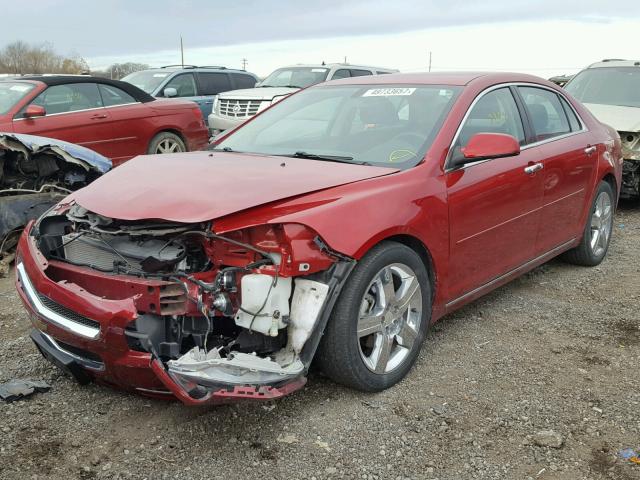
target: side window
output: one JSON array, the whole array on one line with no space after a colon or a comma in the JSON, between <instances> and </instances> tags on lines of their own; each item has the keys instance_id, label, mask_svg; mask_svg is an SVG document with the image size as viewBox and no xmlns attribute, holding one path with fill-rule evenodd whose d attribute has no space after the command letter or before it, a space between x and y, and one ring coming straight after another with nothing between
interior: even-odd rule
<instances>
[{"instance_id":1,"label":"side window","mask_svg":"<svg viewBox=\"0 0 640 480\"><path fill-rule=\"evenodd\" d=\"M365 76L372 75L372 72L367 70L357 69L351 69L350 72L352 77Z\"/></svg>"},{"instance_id":2,"label":"side window","mask_svg":"<svg viewBox=\"0 0 640 480\"><path fill-rule=\"evenodd\" d=\"M191 97L197 95L196 91L196 87L195 80L193 74L189 73L187 74L181 74L174 77L166 84L164 88L175 88L177 91L177 97Z\"/></svg>"},{"instance_id":3,"label":"side window","mask_svg":"<svg viewBox=\"0 0 640 480\"><path fill-rule=\"evenodd\" d=\"M572 132L579 131L582 129L581 123L577 117L575 112L569 104L564 98L560 96L560 100L567 116L569 120L570 127Z\"/></svg>"},{"instance_id":4,"label":"side window","mask_svg":"<svg viewBox=\"0 0 640 480\"><path fill-rule=\"evenodd\" d=\"M103 103L105 107L112 106L135 103L138 103L134 98L127 93L120 89L116 87L109 85L101 84L97 84L102 98Z\"/></svg>"},{"instance_id":5,"label":"side window","mask_svg":"<svg viewBox=\"0 0 640 480\"><path fill-rule=\"evenodd\" d=\"M541 141L568 133L571 131L568 120L557 94L549 90L533 87L518 87L519 90L527 107L537 141Z\"/></svg>"},{"instance_id":6,"label":"side window","mask_svg":"<svg viewBox=\"0 0 640 480\"><path fill-rule=\"evenodd\" d=\"M102 107L103 105L97 84L93 83L79 83L72 84L52 86L48 88L35 98L32 103L38 105L43 106L48 114L57 114Z\"/></svg>"},{"instance_id":7,"label":"side window","mask_svg":"<svg viewBox=\"0 0 640 480\"><path fill-rule=\"evenodd\" d=\"M235 89L245 89L254 88L256 83L256 79L250 75L242 74L232 74L235 85Z\"/></svg>"},{"instance_id":8,"label":"side window","mask_svg":"<svg viewBox=\"0 0 640 480\"><path fill-rule=\"evenodd\" d=\"M331 79L332 80L347 78L351 77L350 72L348 69L340 69L335 71Z\"/></svg>"},{"instance_id":9,"label":"side window","mask_svg":"<svg viewBox=\"0 0 640 480\"><path fill-rule=\"evenodd\" d=\"M197 73L200 86L200 95L210 96L219 94L219 93L232 90L230 79L227 73Z\"/></svg>"},{"instance_id":10,"label":"side window","mask_svg":"<svg viewBox=\"0 0 640 480\"><path fill-rule=\"evenodd\" d=\"M522 121L515 101L509 89L505 87L490 92L481 97L479 101L474 105L468 116L459 136L455 147L458 148L465 146L473 135L479 133L501 133L511 135L517 139L521 145L524 144L525 139Z\"/></svg>"}]
</instances>

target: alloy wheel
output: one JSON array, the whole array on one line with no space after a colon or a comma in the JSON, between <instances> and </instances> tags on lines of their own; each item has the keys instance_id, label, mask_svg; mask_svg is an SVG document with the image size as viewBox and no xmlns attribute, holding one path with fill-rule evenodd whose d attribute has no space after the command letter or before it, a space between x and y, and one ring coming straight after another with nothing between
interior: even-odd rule
<instances>
[{"instance_id":1,"label":"alloy wheel","mask_svg":"<svg viewBox=\"0 0 640 480\"><path fill-rule=\"evenodd\" d=\"M182 146L174 140L169 138L167 138L160 141L157 146L155 152L156 154L177 153L182 152L183 150Z\"/></svg>"},{"instance_id":2,"label":"alloy wheel","mask_svg":"<svg viewBox=\"0 0 640 480\"><path fill-rule=\"evenodd\" d=\"M592 252L596 256L600 256L607 248L612 229L613 213L611 198L608 193L603 191L597 197L591 219L591 235L590 244Z\"/></svg>"},{"instance_id":3,"label":"alloy wheel","mask_svg":"<svg viewBox=\"0 0 640 480\"><path fill-rule=\"evenodd\" d=\"M369 370L379 374L388 373L400 367L409 356L420 330L422 319L422 298L421 287L414 271L405 264L395 263L382 268L375 276L366 290L360 306L357 330L361 358Z\"/></svg>"}]
</instances>

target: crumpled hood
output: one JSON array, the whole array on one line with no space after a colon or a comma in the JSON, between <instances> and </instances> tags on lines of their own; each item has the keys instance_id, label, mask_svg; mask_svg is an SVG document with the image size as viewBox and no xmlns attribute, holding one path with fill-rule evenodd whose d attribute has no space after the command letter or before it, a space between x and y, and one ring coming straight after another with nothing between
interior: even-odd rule
<instances>
[{"instance_id":1,"label":"crumpled hood","mask_svg":"<svg viewBox=\"0 0 640 480\"><path fill-rule=\"evenodd\" d=\"M160 219L188 223L208 221L263 204L315 191L394 173L397 169L292 158L233 153L203 151L187 153L140 156L125 163L70 196L67 200L73 200L86 209L107 217L125 220Z\"/></svg>"},{"instance_id":2,"label":"crumpled hood","mask_svg":"<svg viewBox=\"0 0 640 480\"><path fill-rule=\"evenodd\" d=\"M67 162L78 164L86 170L94 170L100 173L104 173L108 171L112 168L111 160L87 148L74 144L60 140L44 137L24 134L4 133L0 133L0 149L6 149L16 151L21 151L25 156L29 156L39 153L47 153L63 159Z\"/></svg>"},{"instance_id":3,"label":"crumpled hood","mask_svg":"<svg viewBox=\"0 0 640 480\"><path fill-rule=\"evenodd\" d=\"M273 87L259 87L257 88L236 90L219 94L219 99L235 99L270 100L277 96L288 95L300 90L295 88Z\"/></svg>"},{"instance_id":4,"label":"crumpled hood","mask_svg":"<svg viewBox=\"0 0 640 480\"><path fill-rule=\"evenodd\" d=\"M640 108L636 107L596 104L584 104L599 121L612 127L619 132L635 132L640 131Z\"/></svg>"}]
</instances>

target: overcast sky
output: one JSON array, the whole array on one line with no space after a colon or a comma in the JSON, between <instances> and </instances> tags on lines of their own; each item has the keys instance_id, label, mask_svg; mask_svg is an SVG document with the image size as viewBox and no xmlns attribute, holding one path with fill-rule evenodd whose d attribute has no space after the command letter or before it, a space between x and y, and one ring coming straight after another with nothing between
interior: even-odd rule
<instances>
[{"instance_id":1,"label":"overcast sky","mask_svg":"<svg viewBox=\"0 0 640 480\"><path fill-rule=\"evenodd\" d=\"M75 52L87 59L92 68L103 67L113 62L138 61L156 66L179 62L179 35L184 37L186 63L240 67L242 58L248 58L248 69L262 76L283 64L344 61L392 67L407 71L426 70L428 63L428 51L433 51L432 69L437 70L511 70L548 75L573 72L589 63L606 57L637 58L640 27L640 2L623 0L615 2L589 0L575 1L549 0L530 1L512 0L353 0L349 1L329 0L240 0L223 2L211 0L104 0L100 2L71 0L39 0L32 2L3 1L3 19L20 18L28 20L3 23L1 43L20 39L36 43L48 41L62 54Z\"/></svg>"}]
</instances>

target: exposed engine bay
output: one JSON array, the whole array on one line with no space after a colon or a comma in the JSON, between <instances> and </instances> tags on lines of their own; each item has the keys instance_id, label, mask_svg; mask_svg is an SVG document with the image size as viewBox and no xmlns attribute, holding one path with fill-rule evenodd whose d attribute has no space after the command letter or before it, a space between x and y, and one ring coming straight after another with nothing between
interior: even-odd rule
<instances>
[{"instance_id":1,"label":"exposed engine bay","mask_svg":"<svg viewBox=\"0 0 640 480\"><path fill-rule=\"evenodd\" d=\"M623 165L621 195L624 198L634 198L640 196L640 134L637 132L619 132L622 144L622 152L624 160Z\"/></svg>"},{"instance_id":2,"label":"exposed engine bay","mask_svg":"<svg viewBox=\"0 0 640 480\"><path fill-rule=\"evenodd\" d=\"M5 269L13 258L12 252L16 245L20 233L28 221L37 218L52 206L74 190L84 187L111 167L110 161L87 149L56 140L26 135L13 135L5 134L0 136L0 262L4 264ZM0 276L4 272L0 266Z\"/></svg>"},{"instance_id":3,"label":"exposed engine bay","mask_svg":"<svg viewBox=\"0 0 640 480\"><path fill-rule=\"evenodd\" d=\"M159 360L168 376L193 398L201 398L213 390L236 386L277 386L304 375L309 366L339 289L355 262L329 249L315 232L300 224L264 225L218 235L210 222L189 224L150 220L134 221L111 219L88 211L75 202L43 216L32 231L39 250L50 263L48 275L56 281L71 282L93 295L116 300L130 298L135 304L137 318L126 326L124 333L130 350L150 353L153 359ZM96 272L90 277L83 276L87 271Z\"/></svg>"}]
</instances>

